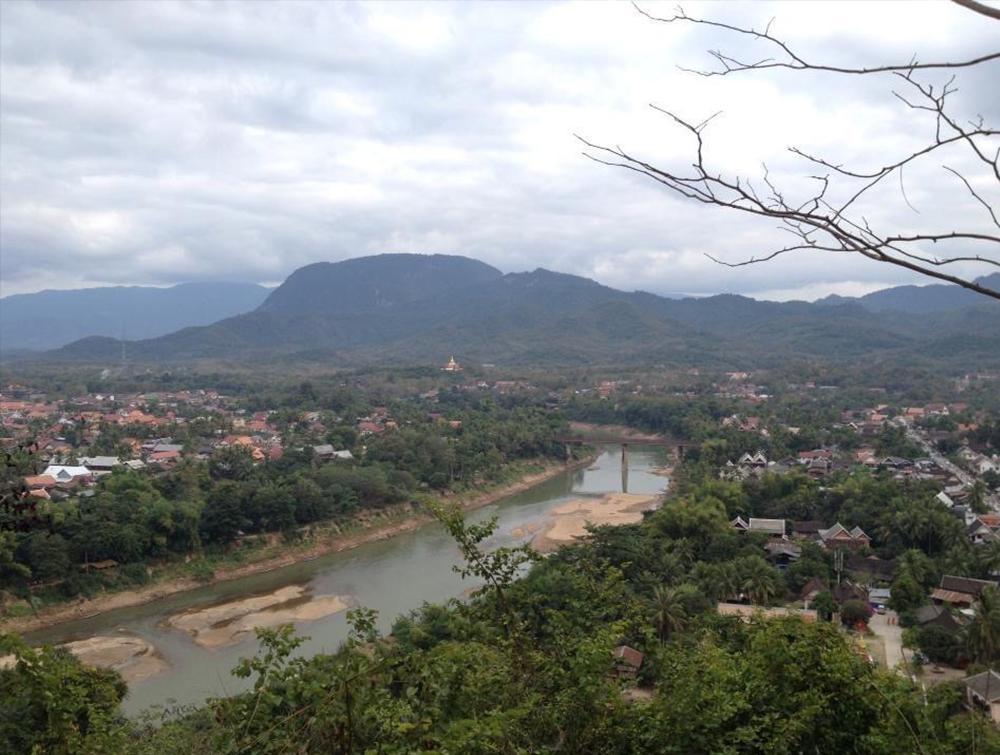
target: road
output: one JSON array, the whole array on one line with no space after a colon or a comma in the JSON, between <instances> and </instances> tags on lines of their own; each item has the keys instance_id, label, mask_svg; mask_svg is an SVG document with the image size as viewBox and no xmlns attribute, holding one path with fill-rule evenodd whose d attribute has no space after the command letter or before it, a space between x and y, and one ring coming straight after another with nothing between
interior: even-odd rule
<instances>
[{"instance_id":1,"label":"road","mask_svg":"<svg viewBox=\"0 0 1000 755\"><path fill-rule=\"evenodd\" d=\"M894 669L905 660L902 647L902 629L898 623L898 618L895 612L887 610L885 614L874 614L869 621L869 629L883 639L887 664L888 669Z\"/></svg>"},{"instance_id":2,"label":"road","mask_svg":"<svg viewBox=\"0 0 1000 755\"><path fill-rule=\"evenodd\" d=\"M937 451L933 446L922 434L912 427L906 427L906 433L908 438L920 446L925 452L938 466L954 475L962 484L971 488L976 482L978 478L957 466ZM988 508L994 511L1000 512L1000 494L986 495L985 502Z\"/></svg>"}]
</instances>

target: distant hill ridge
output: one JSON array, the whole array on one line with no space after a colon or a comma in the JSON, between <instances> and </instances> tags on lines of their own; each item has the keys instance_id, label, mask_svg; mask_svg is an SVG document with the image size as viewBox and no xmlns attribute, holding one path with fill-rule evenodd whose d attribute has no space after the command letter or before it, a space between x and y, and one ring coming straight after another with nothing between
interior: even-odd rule
<instances>
[{"instance_id":1,"label":"distant hill ridge","mask_svg":"<svg viewBox=\"0 0 1000 755\"><path fill-rule=\"evenodd\" d=\"M1000 305L979 296L968 307L938 312L934 317L915 318L906 311L884 312L875 317L862 300L826 301L822 303L758 301L735 294L676 300L645 293L619 291L582 277L540 269L506 275L484 263L458 256L390 254L308 266L294 272L254 311L127 345L133 361L254 360L290 359L322 360L332 365L442 363L452 352L464 360L516 365L655 364L682 366L748 366L774 364L789 359L856 359L875 354L888 358L1000 361ZM97 362L118 359L121 346L112 338L88 338L46 354L46 359Z\"/></svg>"},{"instance_id":2,"label":"distant hill ridge","mask_svg":"<svg viewBox=\"0 0 1000 755\"><path fill-rule=\"evenodd\" d=\"M832 295L815 302L819 304L841 304L849 302L855 302L872 311L893 311L919 314L950 311L978 305L983 301L982 295L955 285L947 284L933 284L924 286L908 285L879 290L860 297L845 297ZM976 279L978 283L994 290L1000 290L1000 273L993 274Z\"/></svg>"},{"instance_id":3,"label":"distant hill ridge","mask_svg":"<svg viewBox=\"0 0 1000 755\"><path fill-rule=\"evenodd\" d=\"M95 335L139 339L163 335L191 325L206 325L224 318L253 310L265 300L271 289L254 284L223 282L182 283L166 288L135 286L102 287L72 290L47 290L30 294L18 294L0 298L0 349L7 351L18 349L52 349L82 338Z\"/></svg>"}]
</instances>

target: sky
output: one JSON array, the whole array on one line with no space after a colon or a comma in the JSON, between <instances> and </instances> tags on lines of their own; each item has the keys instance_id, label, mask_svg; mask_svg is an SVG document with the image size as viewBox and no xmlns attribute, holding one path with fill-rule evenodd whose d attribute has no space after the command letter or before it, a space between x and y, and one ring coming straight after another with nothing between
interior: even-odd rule
<instances>
[{"instance_id":1,"label":"sky","mask_svg":"<svg viewBox=\"0 0 1000 755\"><path fill-rule=\"evenodd\" d=\"M29 2L14 0L0 6L0 294L120 284L163 285L189 281L234 280L275 284L302 265L387 252L462 253L512 273L541 267L590 277L617 288L667 294L737 293L776 299L853 295L922 279L898 269L850 256L810 253L734 270L708 260L706 253L734 262L765 253L787 242L770 222L684 201L644 178L588 161L574 135L632 151L653 163L683 168L691 163L694 143L650 103L697 122L721 110L705 132L707 164L720 173L759 180L764 166L790 197L805 191L815 170L787 151L794 145L843 164L870 170L927 143L934 121L893 97L896 79L782 71L705 78L679 69L712 67L709 48L753 58L771 54L724 31L651 21L627 3L315 3ZM874 64L966 58L997 50L999 25L949 3L721 3L685 3L687 14L761 27L774 16L772 30L805 56L825 64ZM904 173L905 201L896 183L871 197L864 215L877 229L983 229L985 214L941 164L960 168L991 203L1000 206L997 184L957 151L939 154ZM958 72L957 114L1000 124L1000 64ZM671 15L671 3L641 3L653 15ZM996 270L968 265L955 271L971 276ZM939 85L948 77L936 72L925 79Z\"/></svg>"}]
</instances>

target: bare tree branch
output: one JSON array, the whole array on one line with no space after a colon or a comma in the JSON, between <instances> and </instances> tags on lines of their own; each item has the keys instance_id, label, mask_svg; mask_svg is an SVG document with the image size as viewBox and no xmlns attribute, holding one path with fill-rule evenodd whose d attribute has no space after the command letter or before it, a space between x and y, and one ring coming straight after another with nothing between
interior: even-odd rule
<instances>
[{"instance_id":1,"label":"bare tree branch","mask_svg":"<svg viewBox=\"0 0 1000 755\"><path fill-rule=\"evenodd\" d=\"M991 18L1000 20L1000 8L995 8L987 5L976 0L951 0L955 3L972 11Z\"/></svg>"},{"instance_id":2,"label":"bare tree branch","mask_svg":"<svg viewBox=\"0 0 1000 755\"><path fill-rule=\"evenodd\" d=\"M810 63L771 33L772 18L763 31L688 16L680 6L671 18L656 18L636 5L638 11L652 20L665 23L682 22L713 27L767 42L784 56L784 60L765 59L747 63L719 51L709 51L723 68L700 75L724 75L740 71L780 68L853 74L893 74L911 91L892 94L917 115L926 113L933 118L934 135L929 144L875 170L855 170L792 146L789 151L812 164L828 170L827 174L807 176L816 182L815 191L795 200L779 185L764 164L761 180L767 192L758 193L753 181L741 176L730 178L707 169L705 129L720 113L694 123L661 106L650 105L694 138L694 161L684 173L655 165L617 147L607 147L577 136L586 148L583 155L599 163L628 170L653 180L685 199L776 221L780 230L792 234L797 241L779 249L733 263L705 254L715 262L732 268L763 263L794 252L856 254L878 262L893 265L1000 300L1000 291L946 271L947 266L962 263L1000 267L1000 234L976 228L931 232L895 232L878 229L864 216L852 218L858 201L895 172L904 202L916 212L903 183L903 169L941 149L965 146L969 158L989 169L987 180L1000 184L1000 149L989 145L1000 133L985 126L981 117L966 124L948 112L949 97L957 91L954 76L939 87L917 80L914 73L936 69L960 69L1000 60L1000 51L961 62L919 63L915 58L902 65L851 68ZM997 211L965 175L950 166L941 166L960 179L974 202L985 208L994 228L1000 228ZM971 245L987 245L988 251L969 252ZM832 178L839 178L838 193L832 194ZM928 253L928 248L940 248L945 254ZM961 5L981 5L969 0Z\"/></svg>"},{"instance_id":3,"label":"bare tree branch","mask_svg":"<svg viewBox=\"0 0 1000 755\"><path fill-rule=\"evenodd\" d=\"M683 68L681 70L704 76L722 76L743 71L779 68L822 71L846 74L864 74L935 69L965 68L1000 58L1000 52L988 53L969 60L921 63L914 59L904 64L896 64L867 67L847 67L810 63L797 54L785 43L770 34L770 28L774 18L769 21L764 31L743 28L726 23L697 18L687 15L681 6L677 6L674 15L669 17L657 17L646 11L633 0L633 5L639 13L652 20L663 23L687 22L723 29L770 43L786 55L788 60L777 60L766 58L753 62L740 61L717 50L708 51L722 66L721 70L707 71Z\"/></svg>"}]
</instances>

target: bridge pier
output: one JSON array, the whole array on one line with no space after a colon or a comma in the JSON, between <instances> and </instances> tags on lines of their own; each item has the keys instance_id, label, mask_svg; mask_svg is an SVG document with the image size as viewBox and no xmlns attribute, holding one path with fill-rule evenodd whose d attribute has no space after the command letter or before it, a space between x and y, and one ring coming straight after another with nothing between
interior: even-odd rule
<instances>
[{"instance_id":1,"label":"bridge pier","mask_svg":"<svg viewBox=\"0 0 1000 755\"><path fill-rule=\"evenodd\" d=\"M622 493L628 493L629 462L628 455L628 444L623 443L622 446L621 472L622 480Z\"/></svg>"}]
</instances>

